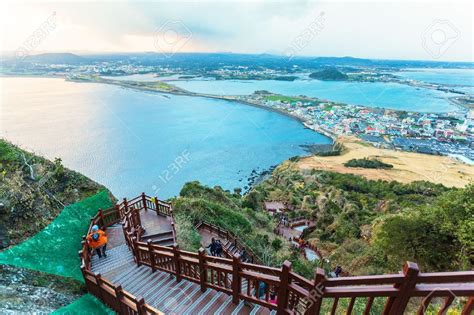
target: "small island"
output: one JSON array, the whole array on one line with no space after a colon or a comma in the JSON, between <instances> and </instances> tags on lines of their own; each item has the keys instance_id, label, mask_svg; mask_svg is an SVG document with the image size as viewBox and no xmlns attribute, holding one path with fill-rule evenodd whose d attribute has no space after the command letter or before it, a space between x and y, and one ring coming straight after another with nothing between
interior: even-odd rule
<instances>
[{"instance_id":1,"label":"small island","mask_svg":"<svg viewBox=\"0 0 474 315\"><path fill-rule=\"evenodd\" d=\"M344 81L348 79L348 76L340 71L333 67L332 67L320 71L311 73L309 76L310 78L325 81Z\"/></svg>"}]
</instances>

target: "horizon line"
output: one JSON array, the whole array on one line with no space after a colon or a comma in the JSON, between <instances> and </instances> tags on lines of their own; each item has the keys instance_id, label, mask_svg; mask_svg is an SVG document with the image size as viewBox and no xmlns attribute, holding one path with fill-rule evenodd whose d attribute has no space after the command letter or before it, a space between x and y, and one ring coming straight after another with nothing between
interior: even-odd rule
<instances>
[{"instance_id":1,"label":"horizon line","mask_svg":"<svg viewBox=\"0 0 474 315\"><path fill-rule=\"evenodd\" d=\"M402 59L383 58L375 57L377 58L365 57L357 57L349 55L343 56L313 55L300 55L296 56L293 56L292 59L302 58L300 59L311 58L337 58L339 59L348 58L366 60L396 61L416 61L421 62L444 63L469 63L474 64L474 60L467 61L465 60L458 60L454 61L450 60L414 59ZM153 51L78 51L72 50L70 51L39 51L33 54L29 54L28 56L35 56L47 54L71 54L80 56L95 55L105 55L122 54L126 55L137 54L154 54L163 55L163 52ZM190 51L188 52L177 52L173 55L196 54L212 54L245 55L267 55L277 57L287 57L286 55L277 53L264 52L260 53L256 52L251 53L247 52L217 51L210 52L194 51ZM9 55L15 55L16 50L9 50L5 51L1 51L0 56Z\"/></svg>"}]
</instances>

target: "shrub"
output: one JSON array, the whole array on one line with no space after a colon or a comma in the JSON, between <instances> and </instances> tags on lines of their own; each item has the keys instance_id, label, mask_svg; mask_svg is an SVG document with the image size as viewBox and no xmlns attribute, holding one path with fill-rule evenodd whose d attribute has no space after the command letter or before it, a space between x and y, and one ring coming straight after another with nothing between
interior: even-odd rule
<instances>
[{"instance_id":1,"label":"shrub","mask_svg":"<svg viewBox=\"0 0 474 315\"><path fill-rule=\"evenodd\" d=\"M364 158L362 159L352 159L343 164L345 165L343 166L350 167L358 167L376 169L388 169L393 168L393 165L386 163L383 162L377 159L370 159Z\"/></svg>"}]
</instances>

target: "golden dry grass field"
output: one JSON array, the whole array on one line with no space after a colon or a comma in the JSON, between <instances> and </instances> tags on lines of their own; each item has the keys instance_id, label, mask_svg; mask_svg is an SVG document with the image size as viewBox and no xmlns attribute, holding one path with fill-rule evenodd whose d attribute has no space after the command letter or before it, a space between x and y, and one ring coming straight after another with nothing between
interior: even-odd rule
<instances>
[{"instance_id":1,"label":"golden dry grass field","mask_svg":"<svg viewBox=\"0 0 474 315\"><path fill-rule=\"evenodd\" d=\"M374 147L354 137L341 137L337 140L344 145L345 149L340 156L335 156L323 157L315 156L303 158L298 162L299 169L318 169L343 173L350 173L363 176L369 179L395 180L400 182L407 183L418 180L425 180L436 183L441 183L448 187L463 187L471 182L474 182L474 166L465 164L448 157L383 149ZM363 158L376 158L386 163L393 165L393 169L373 169L345 167L344 163L351 159L361 159Z\"/></svg>"}]
</instances>

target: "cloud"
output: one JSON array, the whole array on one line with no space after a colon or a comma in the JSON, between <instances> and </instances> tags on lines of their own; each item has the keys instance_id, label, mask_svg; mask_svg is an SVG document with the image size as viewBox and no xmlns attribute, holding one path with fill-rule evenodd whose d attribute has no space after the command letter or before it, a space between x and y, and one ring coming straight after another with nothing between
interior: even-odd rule
<instances>
[{"instance_id":1,"label":"cloud","mask_svg":"<svg viewBox=\"0 0 474 315\"><path fill-rule=\"evenodd\" d=\"M249 53L284 52L292 41L307 28L318 14L325 12L325 28L298 53L304 55L344 56L349 55L360 57L402 59L431 59L422 46L421 36L435 19L447 19L460 30L460 37L445 53L445 60L471 60L473 55L472 6L471 2L417 2L403 1L396 3L385 2L337 1L327 2L305 1L162 1L134 2L130 1L58 2L26 2L2 4L2 42L2 50L14 50L53 12L57 12L58 28L38 49L60 51L145 51L153 49L154 32L168 21L181 21L192 33L192 38L183 49L205 51L228 51Z\"/></svg>"}]
</instances>

